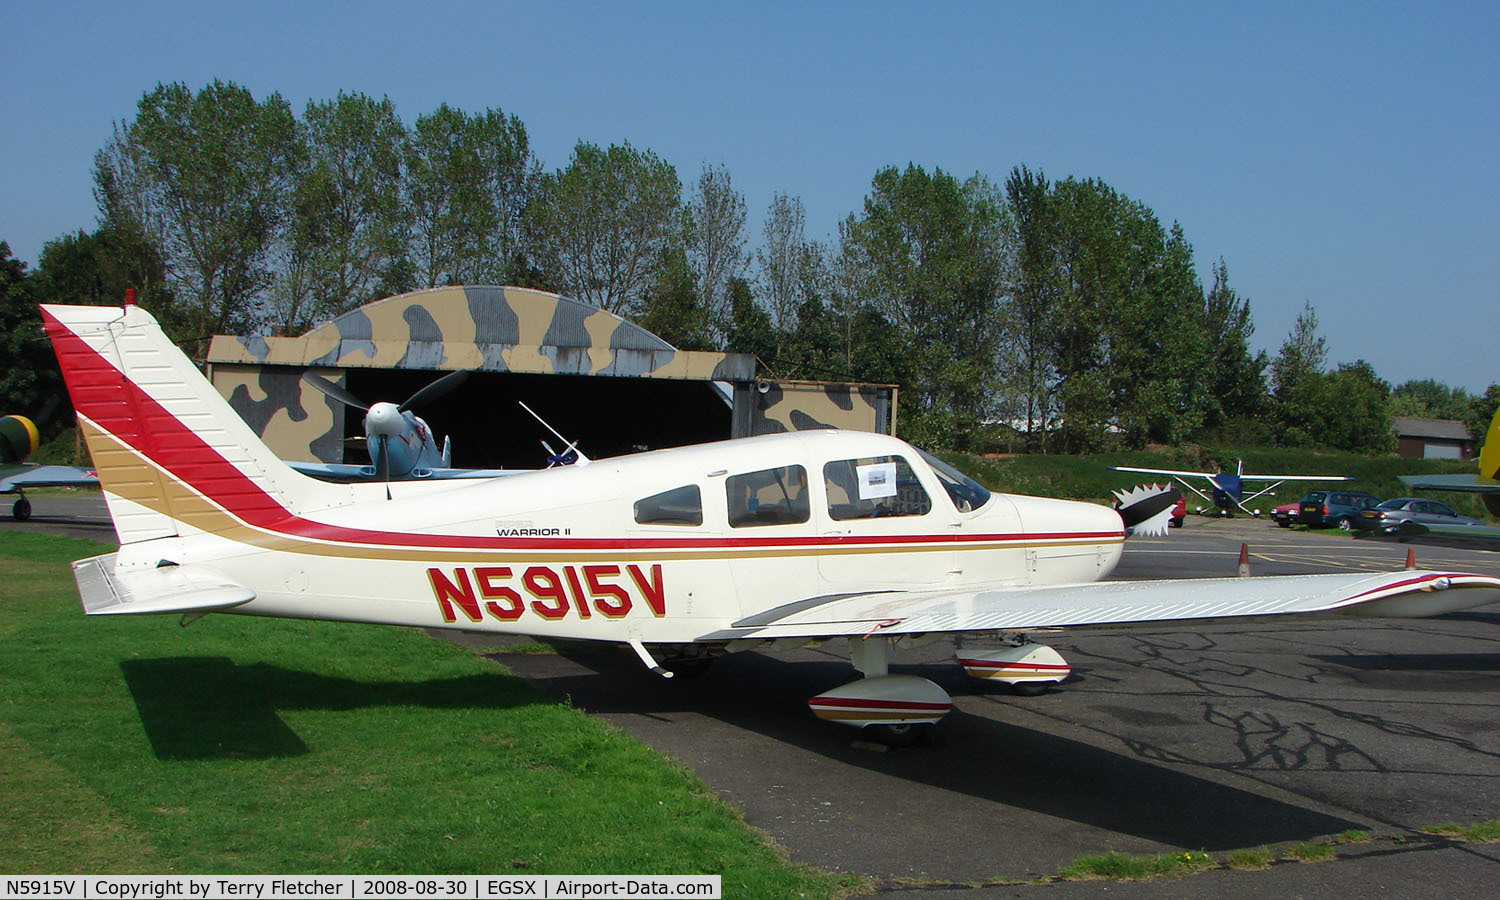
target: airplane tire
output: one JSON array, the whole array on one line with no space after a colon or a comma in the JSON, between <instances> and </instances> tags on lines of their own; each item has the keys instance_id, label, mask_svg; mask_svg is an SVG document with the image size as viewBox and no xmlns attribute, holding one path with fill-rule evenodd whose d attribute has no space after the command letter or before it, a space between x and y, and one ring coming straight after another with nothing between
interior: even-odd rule
<instances>
[{"instance_id":1,"label":"airplane tire","mask_svg":"<svg viewBox=\"0 0 1500 900\"><path fill-rule=\"evenodd\" d=\"M891 747L907 747L913 745L922 737L926 730L926 725L918 723L895 723L891 724L879 724L866 726L864 733L881 743Z\"/></svg>"},{"instance_id":2,"label":"airplane tire","mask_svg":"<svg viewBox=\"0 0 1500 900\"><path fill-rule=\"evenodd\" d=\"M1046 692L1054 683L1052 682L1040 682L1032 681L1030 682L1016 682L1010 685L1012 692L1020 696L1029 697L1038 696Z\"/></svg>"},{"instance_id":3,"label":"airplane tire","mask_svg":"<svg viewBox=\"0 0 1500 900\"><path fill-rule=\"evenodd\" d=\"M31 517L32 509L30 501L23 496L14 503L12 511L13 517L16 521L25 522Z\"/></svg>"}]
</instances>

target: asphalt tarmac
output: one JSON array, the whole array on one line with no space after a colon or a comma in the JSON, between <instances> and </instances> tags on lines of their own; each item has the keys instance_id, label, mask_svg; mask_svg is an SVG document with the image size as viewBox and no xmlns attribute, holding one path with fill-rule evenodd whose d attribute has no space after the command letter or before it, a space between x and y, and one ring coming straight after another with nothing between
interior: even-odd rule
<instances>
[{"instance_id":1,"label":"asphalt tarmac","mask_svg":"<svg viewBox=\"0 0 1500 900\"><path fill-rule=\"evenodd\" d=\"M801 863L871 876L883 897L1265 897L1473 897L1490 895L1500 871L1500 845L1469 845L1421 834L1423 827L1451 821L1467 824L1500 817L1500 605L1426 620L1334 620L1130 629L1083 629L1031 636L1057 647L1075 668L1067 684L1027 699L968 680L952 660L953 640L897 655L892 670L930 677L953 696L956 710L917 747L885 750L808 713L805 699L853 677L843 641L782 654L741 653L721 658L704 676L665 681L645 671L632 655L601 648L540 655L506 652L502 641L475 639L509 669L686 764ZM1131 540L1116 578L1233 576L1241 542L1249 544L1251 575L1401 568L1409 545L1356 541L1337 534L1285 531L1263 521L1191 519L1167 538ZM1144 883L1015 883L1050 875L1080 856L1115 850L1130 854L1270 848L1278 852L1352 829L1370 831L1375 840L1341 845L1330 863L1280 863L1264 871L1215 870L1183 879ZM0 528L48 531L112 542L113 534L98 497L36 497L32 522L0 521ZM1418 565L1500 575L1500 553L1416 546Z\"/></svg>"},{"instance_id":2,"label":"asphalt tarmac","mask_svg":"<svg viewBox=\"0 0 1500 900\"><path fill-rule=\"evenodd\" d=\"M519 674L687 765L802 863L872 876L889 897L1131 896L1316 897L1460 897L1489 895L1500 872L1500 845L1466 845L1421 835L1421 828L1450 821L1470 824L1500 815L1500 605L1428 620L1335 620L1131 629L1083 629L1032 637L1057 647L1075 668L1066 685L1030 699L971 682L953 662L953 640L898 655L891 671L927 676L954 696L955 709L923 745L886 751L808 713L805 699L853 677L843 642L776 655L727 655L700 678L665 681L646 672L630 654L590 649L556 655L490 654ZM1233 576L1241 542L1249 544L1251 575L1402 568L1408 546L1278 529L1267 521L1194 519L1165 539L1132 539L1116 578ZM1130 854L1270 848L1276 852L1353 829L1370 831L1376 840L1340 846L1335 862L1278 864L1265 871L1218 871L1148 884L995 884L1047 877L1081 856L1116 850ZM1500 574L1500 553L1416 547L1419 566Z\"/></svg>"}]
</instances>

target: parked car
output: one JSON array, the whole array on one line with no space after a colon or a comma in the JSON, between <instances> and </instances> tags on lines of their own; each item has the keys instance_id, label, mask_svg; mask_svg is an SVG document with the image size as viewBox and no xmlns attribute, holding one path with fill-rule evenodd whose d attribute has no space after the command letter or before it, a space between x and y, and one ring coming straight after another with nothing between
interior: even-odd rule
<instances>
[{"instance_id":1,"label":"parked car","mask_svg":"<svg viewBox=\"0 0 1500 900\"><path fill-rule=\"evenodd\" d=\"M1470 525L1483 526L1483 521L1456 513L1452 508L1438 501L1421 498L1393 498L1361 512L1354 520L1354 526L1360 530L1378 533L1395 533L1402 522L1411 521L1419 524Z\"/></svg>"},{"instance_id":2,"label":"parked car","mask_svg":"<svg viewBox=\"0 0 1500 900\"><path fill-rule=\"evenodd\" d=\"M1271 518L1279 527L1286 528L1298 521L1298 514L1301 501L1276 506L1271 513Z\"/></svg>"},{"instance_id":3,"label":"parked car","mask_svg":"<svg viewBox=\"0 0 1500 900\"><path fill-rule=\"evenodd\" d=\"M1179 497L1173 507L1170 521L1170 525L1174 527L1182 527L1185 522L1187 504L1185 498Z\"/></svg>"},{"instance_id":4,"label":"parked car","mask_svg":"<svg viewBox=\"0 0 1500 900\"><path fill-rule=\"evenodd\" d=\"M1380 498L1368 493L1343 491L1314 491L1305 496L1299 503L1297 522L1312 527L1337 527L1345 531L1351 530L1355 519L1362 511L1373 507L1380 503Z\"/></svg>"}]
</instances>

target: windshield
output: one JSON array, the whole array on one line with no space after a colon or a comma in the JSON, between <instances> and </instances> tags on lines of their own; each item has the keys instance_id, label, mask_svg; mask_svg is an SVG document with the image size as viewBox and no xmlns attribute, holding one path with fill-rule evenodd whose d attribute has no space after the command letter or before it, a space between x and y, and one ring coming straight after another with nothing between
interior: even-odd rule
<instances>
[{"instance_id":1,"label":"windshield","mask_svg":"<svg viewBox=\"0 0 1500 900\"><path fill-rule=\"evenodd\" d=\"M943 487L950 497L955 507L961 512L968 512L979 509L990 500L991 494L986 488L940 459L920 449L918 451L933 469Z\"/></svg>"}]
</instances>

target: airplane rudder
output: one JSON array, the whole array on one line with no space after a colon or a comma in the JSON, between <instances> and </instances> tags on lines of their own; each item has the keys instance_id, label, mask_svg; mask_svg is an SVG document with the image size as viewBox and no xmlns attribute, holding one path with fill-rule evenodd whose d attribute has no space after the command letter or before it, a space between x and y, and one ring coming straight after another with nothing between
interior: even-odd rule
<instances>
[{"instance_id":1,"label":"airplane rudder","mask_svg":"<svg viewBox=\"0 0 1500 900\"><path fill-rule=\"evenodd\" d=\"M144 524L146 511L208 531L231 526L234 520L282 513L301 476L284 466L146 312L135 307L107 310L107 317L88 307L44 307L44 318L105 491L130 503L111 504L118 530L121 525L115 506ZM154 519L140 532L157 537L171 530L161 520Z\"/></svg>"}]
</instances>

